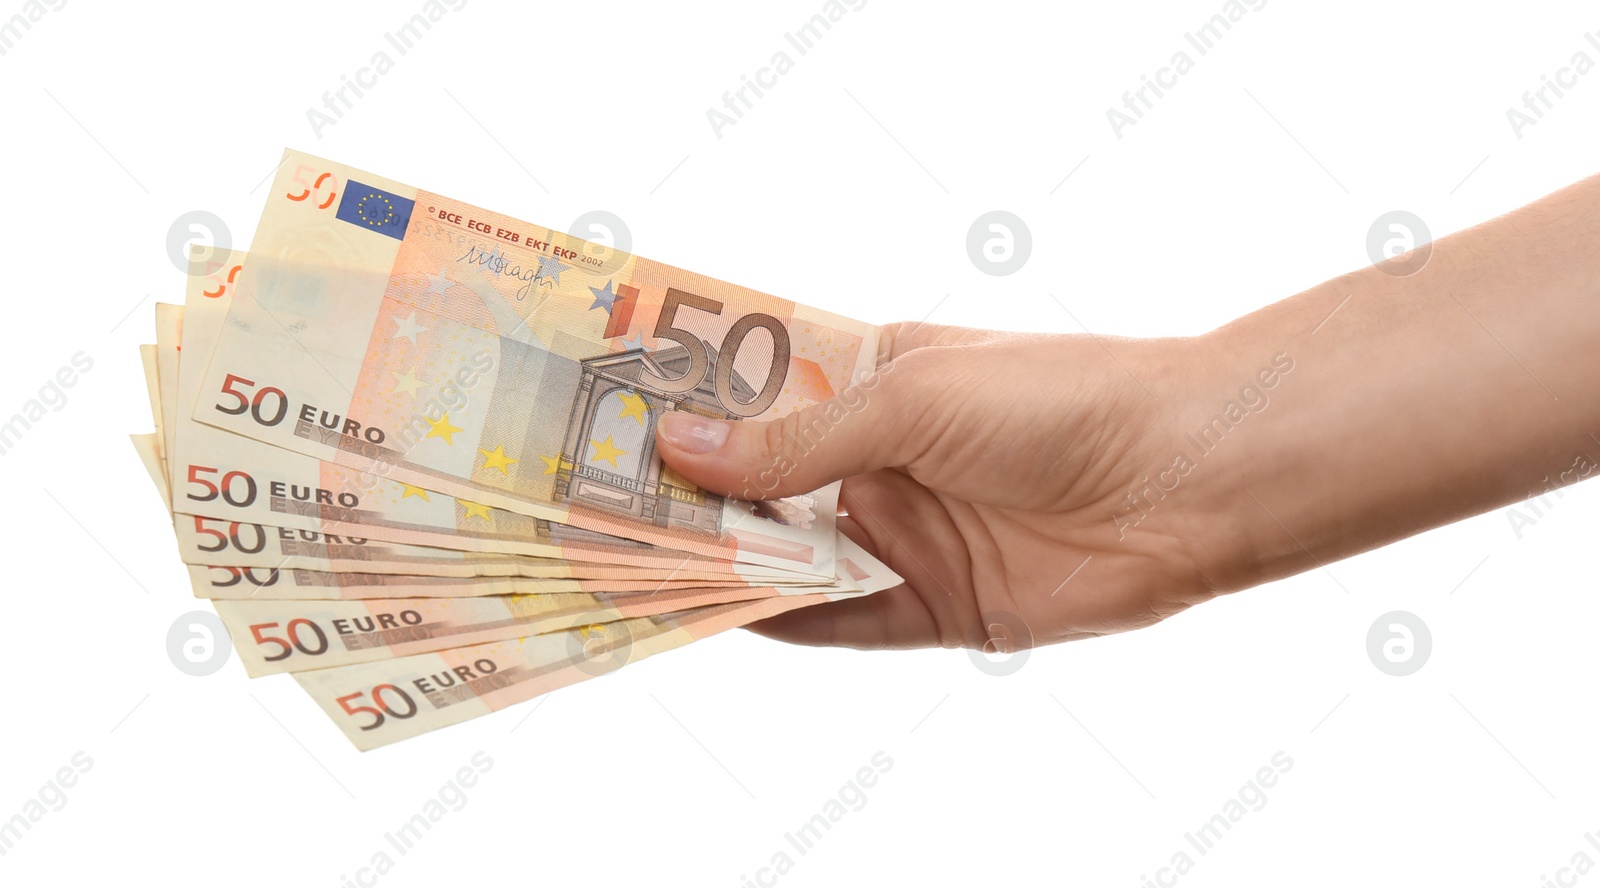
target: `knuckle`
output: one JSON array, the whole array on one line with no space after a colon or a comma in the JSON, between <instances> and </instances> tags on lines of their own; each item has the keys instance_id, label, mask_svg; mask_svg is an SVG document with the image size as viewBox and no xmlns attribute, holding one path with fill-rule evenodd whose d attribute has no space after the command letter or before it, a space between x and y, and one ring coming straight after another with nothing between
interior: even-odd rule
<instances>
[{"instance_id":1,"label":"knuckle","mask_svg":"<svg viewBox=\"0 0 1600 888\"><path fill-rule=\"evenodd\" d=\"M776 420L764 423L762 443L762 457L769 467L787 475L786 467L792 467L797 461L796 437L802 428L809 410L803 410L791 413Z\"/></svg>"}]
</instances>

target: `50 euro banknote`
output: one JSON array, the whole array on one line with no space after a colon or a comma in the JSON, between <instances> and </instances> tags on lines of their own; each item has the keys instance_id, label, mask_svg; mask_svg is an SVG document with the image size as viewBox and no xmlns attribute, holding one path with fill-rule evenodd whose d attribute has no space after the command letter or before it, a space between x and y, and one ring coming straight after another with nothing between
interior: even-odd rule
<instances>
[{"instance_id":1,"label":"50 euro banknote","mask_svg":"<svg viewBox=\"0 0 1600 888\"><path fill-rule=\"evenodd\" d=\"M781 597L804 597L806 601L835 600L875 593L899 584L902 579L848 538L842 538L838 561L847 574L828 587L708 587L609 592L586 592L429 598L397 597L356 601L220 600L213 602L250 676L336 667L708 606Z\"/></svg>"},{"instance_id":2,"label":"50 euro banknote","mask_svg":"<svg viewBox=\"0 0 1600 888\"><path fill-rule=\"evenodd\" d=\"M637 568L404 546L387 546L359 538L326 537L292 529L223 522L177 514L174 532L197 599L352 599L425 596L451 597L600 591L626 592L713 586L750 586L752 579L720 571L704 572L685 569L660 578L640 579ZM135 448L163 497L167 496L153 435L132 435ZM815 577L802 580L785 577L778 580L801 587L819 585Z\"/></svg>"},{"instance_id":3,"label":"50 euro banknote","mask_svg":"<svg viewBox=\"0 0 1600 888\"><path fill-rule=\"evenodd\" d=\"M211 599L358 599L412 597L450 597L577 592L634 592L706 587L742 587L780 584L786 595L829 584L816 578L785 574L759 582L759 569L746 565L727 565L750 575L696 569L704 564L687 558L662 578L639 579L637 568L380 543L361 538L328 537L306 531L175 515L174 532L196 597ZM887 588L901 581L893 572L851 540L842 536L837 542L836 581ZM166 496L165 477L155 443L158 435L132 435L131 440L157 488Z\"/></svg>"},{"instance_id":4,"label":"50 euro banknote","mask_svg":"<svg viewBox=\"0 0 1600 888\"><path fill-rule=\"evenodd\" d=\"M161 464L161 472L151 474L169 508L185 509L173 515L180 556L186 564L208 567L226 561L229 569L248 569L288 569L321 572L401 573L449 576L510 576L631 581L627 588L643 588L645 579L665 579L681 587L701 583L816 584L816 577L777 569L701 558L599 534L583 534L599 540L608 561L631 561L626 565L527 555L528 548L509 530L501 539L481 534L470 547L459 546L464 531L441 528L425 537L448 547L395 544L368 535L407 536L403 529L339 523L339 532L328 532L315 516L305 516L293 527L258 523L246 508L265 499L248 470L219 470L184 458L196 450L195 436L216 436L263 459L305 463L346 472L318 461L195 423L173 406L192 391L198 372L190 361L185 376L178 336L198 335L222 316L207 300L225 300L226 279L219 271L234 255L224 252L207 273L190 274L190 299L200 307L196 312L165 304L156 305L157 346L144 354L157 435L132 437L143 458ZM326 597L336 588L370 589L357 578L346 577L344 583L315 583L315 597ZM220 577L209 573L211 587L238 590L238 576ZM176 455L184 470L174 471L159 453L163 440L167 453ZM524 515L509 515L516 524L535 523ZM621 549L631 553L625 560L610 557ZM173 478L180 479L177 490L169 490ZM590 549L573 549L575 555L589 554ZM154 443L155 455L142 452Z\"/></svg>"},{"instance_id":5,"label":"50 euro banknote","mask_svg":"<svg viewBox=\"0 0 1600 888\"><path fill-rule=\"evenodd\" d=\"M169 492L175 512L192 518L202 534L207 523L243 524L304 532L312 538L358 539L581 562L630 565L641 569L627 576L640 579L685 567L705 575L717 573L760 581L783 582L779 569L745 566L570 527L469 501L283 449L196 422L192 417L205 367L227 315L231 287L246 257L242 252L212 249L207 256L192 258L184 307L157 304L156 364L162 396L162 433L173 489Z\"/></svg>"},{"instance_id":6,"label":"50 euro banknote","mask_svg":"<svg viewBox=\"0 0 1600 888\"><path fill-rule=\"evenodd\" d=\"M257 586L277 586L280 570L288 577L304 576L303 582L279 587L280 597L369 597L370 587L392 583L372 575L406 575L402 585L416 585L431 579L462 578L548 580L563 579L616 581L639 580L640 569L635 567L391 543L354 536L329 535L311 531L171 513L171 503L153 433L129 436L134 448L151 475L174 522L173 528L181 561L190 567L196 588L210 590L198 597L237 597L241 581ZM663 579L693 585L724 583L806 585L824 582L815 577L765 571L747 564L707 564L683 555L673 570L650 580L653 584ZM536 588L520 587L505 592L533 592ZM387 591L388 596L411 594ZM233 588L232 594L216 591Z\"/></svg>"},{"instance_id":7,"label":"50 euro banknote","mask_svg":"<svg viewBox=\"0 0 1600 888\"><path fill-rule=\"evenodd\" d=\"M740 590L759 588L742 581L716 580L639 580L592 578L452 577L322 571L288 568L262 568L233 565L186 565L194 597L216 601L356 601L399 598L464 598L498 596L581 593L596 594L674 592L686 589L717 589ZM801 593L817 588L813 586L778 587L785 593ZM735 595L723 600L741 600Z\"/></svg>"},{"instance_id":8,"label":"50 euro banknote","mask_svg":"<svg viewBox=\"0 0 1600 888\"><path fill-rule=\"evenodd\" d=\"M662 414L682 410L730 419L772 419L827 398L875 369L878 328L665 265L291 150L282 162L202 383L193 418L241 435L468 501L689 552L831 575L838 484L802 497L756 505L708 493L670 470L655 453L654 430Z\"/></svg>"},{"instance_id":9,"label":"50 euro banknote","mask_svg":"<svg viewBox=\"0 0 1600 888\"><path fill-rule=\"evenodd\" d=\"M364 601L216 601L215 606L250 677L338 667L661 614L717 604L777 597L777 591L749 588L730 590L689 589L645 594L566 593L479 598L379 599Z\"/></svg>"},{"instance_id":10,"label":"50 euro banknote","mask_svg":"<svg viewBox=\"0 0 1600 888\"><path fill-rule=\"evenodd\" d=\"M348 666L293 673L296 680L352 743L362 752L483 716L710 636L778 614L832 600L827 594L762 599L643 617Z\"/></svg>"}]
</instances>

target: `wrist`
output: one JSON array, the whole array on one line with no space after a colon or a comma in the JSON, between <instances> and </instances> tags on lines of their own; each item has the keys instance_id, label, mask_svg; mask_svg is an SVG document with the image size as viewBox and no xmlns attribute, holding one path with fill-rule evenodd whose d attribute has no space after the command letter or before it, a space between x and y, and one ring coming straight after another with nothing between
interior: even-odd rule
<instances>
[{"instance_id":1,"label":"wrist","mask_svg":"<svg viewBox=\"0 0 1600 888\"><path fill-rule=\"evenodd\" d=\"M1282 574L1283 555L1306 557L1259 502L1253 484L1279 488L1277 463L1291 453L1278 438L1290 404L1307 401L1305 376L1297 349L1278 338L1249 335L1225 327L1195 338L1166 341L1161 367L1172 393L1160 392L1165 408L1151 428L1151 458L1158 469L1138 478L1122 508L1134 520L1153 519L1143 527L1180 539L1210 589L1221 594L1253 586ZM1168 508L1163 516L1152 501L1155 495ZM1295 552L1281 552L1281 542L1288 542Z\"/></svg>"}]
</instances>

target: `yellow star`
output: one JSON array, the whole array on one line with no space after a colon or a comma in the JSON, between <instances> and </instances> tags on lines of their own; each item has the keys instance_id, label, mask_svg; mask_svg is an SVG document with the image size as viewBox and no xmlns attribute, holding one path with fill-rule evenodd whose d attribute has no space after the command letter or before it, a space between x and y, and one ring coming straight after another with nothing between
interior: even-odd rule
<instances>
[{"instance_id":1,"label":"yellow star","mask_svg":"<svg viewBox=\"0 0 1600 888\"><path fill-rule=\"evenodd\" d=\"M404 392L415 397L418 389L424 384L414 376L415 366L409 371L403 374L395 371L391 371L396 381L393 391L397 393Z\"/></svg>"},{"instance_id":2,"label":"yellow star","mask_svg":"<svg viewBox=\"0 0 1600 888\"><path fill-rule=\"evenodd\" d=\"M507 474L506 467L519 461L519 460L505 456L502 445L496 448L493 452L482 449L478 449L485 457L483 468L487 469L492 468L499 469L503 475Z\"/></svg>"},{"instance_id":3,"label":"yellow star","mask_svg":"<svg viewBox=\"0 0 1600 888\"><path fill-rule=\"evenodd\" d=\"M648 410L648 405L639 393L635 392L618 395L624 406L619 418L635 418L640 425L644 425L644 417Z\"/></svg>"},{"instance_id":4,"label":"yellow star","mask_svg":"<svg viewBox=\"0 0 1600 888\"><path fill-rule=\"evenodd\" d=\"M407 497L416 496L421 498L425 501L431 501L426 490L401 482L403 490L401 497L402 500Z\"/></svg>"},{"instance_id":5,"label":"yellow star","mask_svg":"<svg viewBox=\"0 0 1600 888\"><path fill-rule=\"evenodd\" d=\"M489 507L485 505L464 500L457 499L457 502L464 507L466 513L464 517L478 516L492 523L492 518L489 512Z\"/></svg>"},{"instance_id":6,"label":"yellow star","mask_svg":"<svg viewBox=\"0 0 1600 888\"><path fill-rule=\"evenodd\" d=\"M539 458L547 465L543 473L547 475L556 473L562 465L563 461L560 457L549 457L541 455Z\"/></svg>"},{"instance_id":7,"label":"yellow star","mask_svg":"<svg viewBox=\"0 0 1600 888\"><path fill-rule=\"evenodd\" d=\"M627 455L626 451L621 450L614 445L613 437L608 435L604 442L592 441L588 442L595 448L595 453L590 459L591 463L606 459L615 469L617 466L616 457Z\"/></svg>"},{"instance_id":8,"label":"yellow star","mask_svg":"<svg viewBox=\"0 0 1600 888\"><path fill-rule=\"evenodd\" d=\"M454 433L461 432L462 428L451 425L448 413L444 413L439 420L428 419L431 428L425 437L440 437L444 439L447 445L453 444L451 437Z\"/></svg>"}]
</instances>

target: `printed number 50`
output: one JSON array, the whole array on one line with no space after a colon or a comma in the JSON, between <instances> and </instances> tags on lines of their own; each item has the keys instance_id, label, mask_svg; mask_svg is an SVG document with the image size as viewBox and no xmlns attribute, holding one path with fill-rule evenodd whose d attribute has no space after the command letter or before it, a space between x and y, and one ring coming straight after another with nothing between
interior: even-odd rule
<instances>
[{"instance_id":1,"label":"printed number 50","mask_svg":"<svg viewBox=\"0 0 1600 888\"><path fill-rule=\"evenodd\" d=\"M351 701L361 699L367 695L363 692L358 692L337 698L336 701L344 711L353 716L359 713L367 713L374 716L373 720L358 728L363 731L373 730L382 725L388 717L403 719L415 716L418 711L417 705L407 692L393 684L379 684L371 690L371 697L376 706L356 705L352 706ZM398 704L403 700L404 710ZM388 699L393 697L394 705ZM390 692L386 697L385 690Z\"/></svg>"},{"instance_id":2,"label":"printed number 50","mask_svg":"<svg viewBox=\"0 0 1600 888\"><path fill-rule=\"evenodd\" d=\"M221 388L222 393L233 397L238 402L233 407L215 403L214 408L220 412L230 415L239 415L249 411L258 424L269 427L275 426L283 420L288 410L288 399L283 390L275 387L264 387L254 393L253 397L248 397L247 393L239 390L239 386L252 388L256 386L255 382L233 374L227 374ZM270 396L275 400L275 408L269 416L263 409L263 401Z\"/></svg>"},{"instance_id":3,"label":"printed number 50","mask_svg":"<svg viewBox=\"0 0 1600 888\"><path fill-rule=\"evenodd\" d=\"M291 201L305 201L314 194L322 195L324 187L328 185L325 198L315 206L319 209L327 209L337 197L337 192L330 182L334 177L331 172L322 172L312 180L308 178L316 170L304 164L298 164L292 178L294 183L303 187L299 193L287 192L285 196Z\"/></svg>"},{"instance_id":4,"label":"printed number 50","mask_svg":"<svg viewBox=\"0 0 1600 888\"><path fill-rule=\"evenodd\" d=\"M791 345L786 326L772 315L752 312L740 318L729 328L720 348L713 381L715 394L720 404L729 413L743 418L760 415L774 403L786 378L791 351ZM721 302L675 289L668 289L652 335L681 344L689 353L690 363L684 375L674 378L657 377L661 390L673 393L692 391L702 384L709 370L710 358L706 344L696 334L675 325L677 312L680 307L694 308L719 316L724 307ZM765 328L772 337L773 356L764 385L750 402L739 401L733 390L734 363L739 350L748 334L757 327Z\"/></svg>"}]
</instances>

